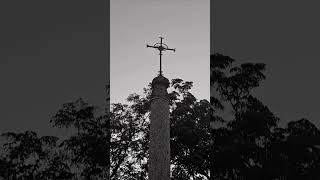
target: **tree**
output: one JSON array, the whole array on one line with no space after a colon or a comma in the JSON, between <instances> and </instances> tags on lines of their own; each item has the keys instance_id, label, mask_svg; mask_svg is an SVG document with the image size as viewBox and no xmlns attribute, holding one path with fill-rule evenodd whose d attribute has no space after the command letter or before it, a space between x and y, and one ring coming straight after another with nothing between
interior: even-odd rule
<instances>
[{"instance_id":1,"label":"tree","mask_svg":"<svg viewBox=\"0 0 320 180\"><path fill-rule=\"evenodd\" d=\"M62 108L60 108L51 121L55 127L64 128L68 128L75 131L75 134L62 141L59 146L63 149L63 151L68 153L70 165L75 168L78 172L82 172L78 176L88 179L99 179L108 177L109 165L109 145L110 133L109 135L110 124L108 115L104 115L96 116L95 113L96 107L88 104L81 98L73 102L64 104Z\"/></svg>"},{"instance_id":2,"label":"tree","mask_svg":"<svg viewBox=\"0 0 320 180\"><path fill-rule=\"evenodd\" d=\"M23 133L14 133L10 132L2 134L10 141L4 144L4 153L1 158L0 163L1 169L0 173L0 177L7 179L64 179L71 179L74 175L70 170L70 168L67 163L64 162L64 158L60 155L54 152L57 147L57 137L47 136L39 137L35 132L27 131Z\"/></svg>"},{"instance_id":3,"label":"tree","mask_svg":"<svg viewBox=\"0 0 320 180\"><path fill-rule=\"evenodd\" d=\"M235 60L230 57L219 54L213 54L210 65L211 71L211 95L210 100L198 100L190 91L193 86L192 82L179 79L172 79L170 85L170 133L172 179L214 180L236 180L240 179L251 180L259 179L268 180L319 179L320 161L320 130L306 118L289 122L286 127L279 127L279 118L270 111L268 107L256 97L252 96L252 90L258 87L266 77L264 73L265 65L261 64L247 63L236 65ZM106 107L106 112L101 114L98 107L89 104L80 98L72 102L63 104L50 121L57 128L66 128L73 132L71 136L60 139L56 137L46 136L39 137L35 132L29 131L21 133L8 132L1 135L7 138L7 142L3 145L4 150L0 157L0 177L7 179L100 179L107 178L114 179L143 180L147 179L148 165L147 161L148 157L150 103L152 89L150 83L142 95L134 94L129 95L125 104L117 103L111 105L110 111Z\"/></svg>"},{"instance_id":4,"label":"tree","mask_svg":"<svg viewBox=\"0 0 320 180\"><path fill-rule=\"evenodd\" d=\"M229 103L233 113L233 119L226 123L226 128L218 128L213 139L216 150L216 158L212 158L215 170L214 179L266 179L270 180L283 179L317 179L318 176L315 170L319 170L319 129L309 121L305 119L289 122L287 128L280 128L277 123L279 120L265 105L250 93L252 89L258 87L260 82L266 77L262 72L266 66L263 64L255 64L247 63L235 67L231 65L235 60L227 56L219 54L215 54L211 56L211 85L216 93L211 98L213 106ZM218 97L225 103L219 103Z\"/></svg>"},{"instance_id":5,"label":"tree","mask_svg":"<svg viewBox=\"0 0 320 180\"><path fill-rule=\"evenodd\" d=\"M22 133L17 133L9 132L2 135L8 139L8 142L4 144L4 152L1 157L0 166L6 168L0 172L0 177L7 179L99 179L108 177L109 167L110 167L109 154L110 124L108 115L103 114L98 116L94 115L97 108L85 102L81 98L73 102L63 104L51 121L55 127L62 128L67 128L75 134L60 140L56 137L50 136L39 137L35 132L29 131Z\"/></svg>"}]
</instances>

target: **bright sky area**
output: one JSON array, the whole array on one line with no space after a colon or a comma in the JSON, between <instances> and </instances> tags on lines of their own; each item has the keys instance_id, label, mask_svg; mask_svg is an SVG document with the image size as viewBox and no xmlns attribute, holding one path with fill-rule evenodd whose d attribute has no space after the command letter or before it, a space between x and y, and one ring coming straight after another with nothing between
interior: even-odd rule
<instances>
[{"instance_id":1,"label":"bright sky area","mask_svg":"<svg viewBox=\"0 0 320 180\"><path fill-rule=\"evenodd\" d=\"M110 94L111 103L124 102L128 95L134 93L142 94L143 88L147 86L158 73L159 69L159 52L151 48L146 48L147 43L151 45L159 42L159 35L164 36L164 42L171 48L176 48L176 52L165 51L163 56L162 67L164 76L170 80L174 78L180 78L187 81L193 81L194 85L191 91L197 99L209 99L210 93L209 61L210 53L210 11L209 0L164 0L160 1L152 0L111 0L110 5L111 9L110 30L110 83L111 87Z\"/></svg>"}]
</instances>

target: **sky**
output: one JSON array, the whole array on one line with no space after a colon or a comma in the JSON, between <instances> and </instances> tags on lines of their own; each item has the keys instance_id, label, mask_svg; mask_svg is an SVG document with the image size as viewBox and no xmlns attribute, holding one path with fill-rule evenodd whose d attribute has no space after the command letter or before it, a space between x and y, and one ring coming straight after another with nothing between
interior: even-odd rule
<instances>
[{"instance_id":1,"label":"sky","mask_svg":"<svg viewBox=\"0 0 320 180\"><path fill-rule=\"evenodd\" d=\"M104 107L106 94L105 86L109 79L108 44L107 33L109 23L107 17L107 1L94 1L78 0L58 0L52 1L34 0L28 1L20 0L0 1L0 20L1 24L0 33L0 80L1 84L0 93L0 132L32 130L44 135L60 135L68 132L53 129L49 123L50 118L62 104L73 101L80 97L95 105Z\"/></svg>"},{"instance_id":2,"label":"sky","mask_svg":"<svg viewBox=\"0 0 320 180\"><path fill-rule=\"evenodd\" d=\"M284 0L280 1L274 0L265 1L247 0L236 1L226 0L216 0L211 2L211 53L218 52L230 56L240 62L244 62L265 63L267 68L266 74L267 78L258 89L253 93L260 98L270 109L273 112L285 122L302 118L307 118L320 127L320 114L319 107L320 93L319 79L320 75L319 66L320 56L319 51L320 33L320 25L318 22L320 15L318 8L320 6L320 2L316 1L296 1Z\"/></svg>"},{"instance_id":3,"label":"sky","mask_svg":"<svg viewBox=\"0 0 320 180\"><path fill-rule=\"evenodd\" d=\"M163 75L170 80L174 78L180 78L187 81L193 81L194 85L191 91L197 99L209 99L210 93L209 75L210 51L210 9L209 0L126 0L110 0L110 83L111 87L110 94L111 102L116 103L120 102L125 103L128 95L133 93L142 94L144 88L158 75L159 67L159 52L151 48L146 48L146 44L153 45L158 42L160 35L164 37L163 41L167 44L169 48L176 48L176 52L166 51L162 57L162 65Z\"/></svg>"}]
</instances>

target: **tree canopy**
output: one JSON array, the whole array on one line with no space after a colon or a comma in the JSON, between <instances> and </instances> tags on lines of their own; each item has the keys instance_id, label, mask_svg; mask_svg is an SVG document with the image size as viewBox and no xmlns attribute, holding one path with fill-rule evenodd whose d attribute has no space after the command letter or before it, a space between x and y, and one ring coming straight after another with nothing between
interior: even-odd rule
<instances>
[{"instance_id":1,"label":"tree canopy","mask_svg":"<svg viewBox=\"0 0 320 180\"><path fill-rule=\"evenodd\" d=\"M170 81L170 135L172 179L179 180L191 179L196 180L254 180L258 179L269 180L319 179L320 161L320 130L307 119L300 119L290 122L284 127L279 126L280 119L262 102L252 94L252 90L259 87L265 78L265 64L255 63L244 63L236 66L235 60L230 57L220 54L212 54L210 61L210 77L211 93L210 100L198 100L190 91L193 85L192 81L187 81L177 78ZM2 134L7 140L3 146L0 158L0 176L4 179L103 179L109 178L113 180L120 179L147 180L149 131L150 99L152 89L149 83L142 95L134 94L129 95L125 104L119 103L112 104L110 110L101 115L97 111L97 107L89 104L80 98L72 102L63 104L51 119L50 123L56 128L65 128L71 131L72 135L63 139L51 136L40 136L32 130L20 133L8 132Z\"/></svg>"}]
</instances>

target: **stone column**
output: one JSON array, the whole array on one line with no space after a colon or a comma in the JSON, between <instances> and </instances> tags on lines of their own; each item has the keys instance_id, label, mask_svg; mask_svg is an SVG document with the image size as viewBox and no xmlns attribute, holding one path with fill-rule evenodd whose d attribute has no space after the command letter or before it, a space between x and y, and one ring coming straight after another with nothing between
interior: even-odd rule
<instances>
[{"instance_id":1,"label":"stone column","mask_svg":"<svg viewBox=\"0 0 320 180\"><path fill-rule=\"evenodd\" d=\"M152 84L152 97L151 104L150 127L150 133L149 156L149 171L148 169L149 176L149 180L170 180L170 135L169 112L169 100L167 90L169 86L169 80L161 75L160 75L153 79Z\"/></svg>"}]
</instances>

